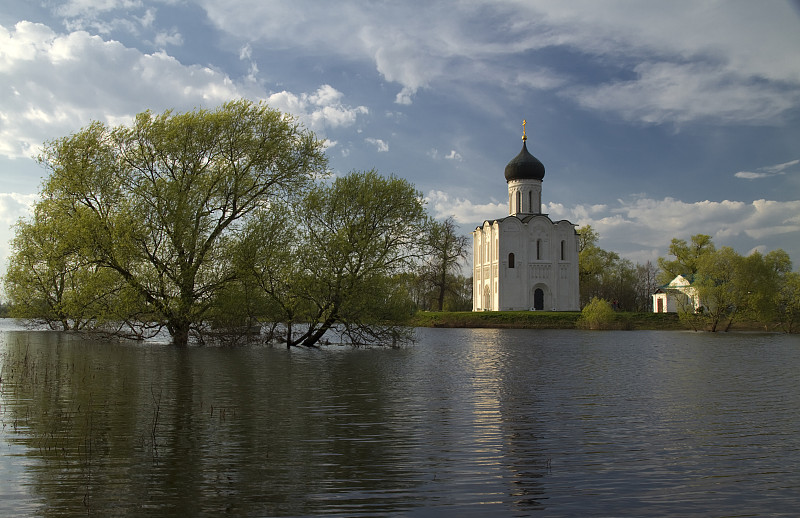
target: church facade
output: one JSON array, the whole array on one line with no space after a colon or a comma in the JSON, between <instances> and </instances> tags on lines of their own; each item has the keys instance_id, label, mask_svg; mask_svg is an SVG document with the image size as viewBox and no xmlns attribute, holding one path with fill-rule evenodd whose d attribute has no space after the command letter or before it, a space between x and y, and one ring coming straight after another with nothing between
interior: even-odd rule
<instances>
[{"instance_id":1,"label":"church facade","mask_svg":"<svg viewBox=\"0 0 800 518\"><path fill-rule=\"evenodd\" d=\"M575 225L566 220L554 221L541 211L542 182L545 172L543 164L528 152L523 120L523 146L519 154L509 162L505 169L505 177L508 187L508 199L509 215L499 219L487 220L473 231L473 311L547 310L552 311L579 311L578 236Z\"/></svg>"}]
</instances>

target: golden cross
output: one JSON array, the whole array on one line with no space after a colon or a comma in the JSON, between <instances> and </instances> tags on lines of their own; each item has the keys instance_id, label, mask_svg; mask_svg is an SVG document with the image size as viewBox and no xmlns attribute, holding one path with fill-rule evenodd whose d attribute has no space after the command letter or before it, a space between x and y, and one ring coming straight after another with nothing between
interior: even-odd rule
<instances>
[{"instance_id":1,"label":"golden cross","mask_svg":"<svg viewBox=\"0 0 800 518\"><path fill-rule=\"evenodd\" d=\"M523 126L523 133L522 140L525 141L527 140L525 125L526 127L526 121L524 118L522 124Z\"/></svg>"}]
</instances>

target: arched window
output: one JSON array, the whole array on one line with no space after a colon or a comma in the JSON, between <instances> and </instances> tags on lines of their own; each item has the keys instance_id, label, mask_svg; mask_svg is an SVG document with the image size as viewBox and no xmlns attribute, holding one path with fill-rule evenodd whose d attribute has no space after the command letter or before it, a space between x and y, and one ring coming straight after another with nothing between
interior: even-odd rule
<instances>
[{"instance_id":1,"label":"arched window","mask_svg":"<svg viewBox=\"0 0 800 518\"><path fill-rule=\"evenodd\" d=\"M521 192L517 190L516 195L516 212L521 214L522 210L522 206L521 208L522 201Z\"/></svg>"},{"instance_id":2,"label":"arched window","mask_svg":"<svg viewBox=\"0 0 800 518\"><path fill-rule=\"evenodd\" d=\"M508 268L515 268L515 258L514 253L509 253L508 256Z\"/></svg>"},{"instance_id":3,"label":"arched window","mask_svg":"<svg viewBox=\"0 0 800 518\"><path fill-rule=\"evenodd\" d=\"M528 199L529 197L529 211L530 213L534 213L533 208L532 195L532 191L529 191L528 194L529 194Z\"/></svg>"},{"instance_id":4,"label":"arched window","mask_svg":"<svg viewBox=\"0 0 800 518\"><path fill-rule=\"evenodd\" d=\"M560 250L561 250L560 254L562 262L564 259L565 261L565 242L563 239L561 242Z\"/></svg>"},{"instance_id":5,"label":"arched window","mask_svg":"<svg viewBox=\"0 0 800 518\"><path fill-rule=\"evenodd\" d=\"M537 239L536 244L536 258L537 260L541 260L541 239Z\"/></svg>"}]
</instances>

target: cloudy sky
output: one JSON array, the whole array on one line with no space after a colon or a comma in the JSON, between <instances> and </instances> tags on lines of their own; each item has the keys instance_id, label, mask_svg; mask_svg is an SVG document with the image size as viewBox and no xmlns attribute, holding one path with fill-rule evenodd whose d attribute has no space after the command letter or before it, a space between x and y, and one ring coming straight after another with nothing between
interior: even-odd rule
<instances>
[{"instance_id":1,"label":"cloudy sky","mask_svg":"<svg viewBox=\"0 0 800 518\"><path fill-rule=\"evenodd\" d=\"M419 1L117 0L4 0L0 11L0 270L4 270L14 221L27 213L46 173L32 158L44 141L69 134L95 120L124 125L139 111L212 107L233 98L266 99L273 107L289 112L327 141L330 164L336 174L373 168L409 179L424 193L434 217L454 215L465 235L486 220L507 215L507 192L503 167L521 150L521 121L527 119L528 149L546 165L542 200L551 217L594 226L602 247L639 262L665 255L671 238L704 233L742 253L784 248L800 267L800 2L779 0L568 1L508 0Z\"/></svg>"}]
</instances>

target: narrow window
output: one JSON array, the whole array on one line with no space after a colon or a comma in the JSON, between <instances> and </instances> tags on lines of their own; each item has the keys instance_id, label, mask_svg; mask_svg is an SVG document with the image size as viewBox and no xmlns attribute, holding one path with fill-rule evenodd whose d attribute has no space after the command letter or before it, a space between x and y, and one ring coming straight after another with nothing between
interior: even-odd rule
<instances>
[{"instance_id":1,"label":"narrow window","mask_svg":"<svg viewBox=\"0 0 800 518\"><path fill-rule=\"evenodd\" d=\"M529 191L528 194L529 194L528 199L529 197L529 211L530 213L534 213L533 208L532 195L532 191Z\"/></svg>"},{"instance_id":2,"label":"narrow window","mask_svg":"<svg viewBox=\"0 0 800 518\"><path fill-rule=\"evenodd\" d=\"M514 253L509 253L508 258L508 267L511 268L515 268L515 258Z\"/></svg>"},{"instance_id":3,"label":"narrow window","mask_svg":"<svg viewBox=\"0 0 800 518\"><path fill-rule=\"evenodd\" d=\"M563 239L561 242L561 251L560 256L561 254L561 260L564 261L565 259L565 242Z\"/></svg>"},{"instance_id":4,"label":"narrow window","mask_svg":"<svg viewBox=\"0 0 800 518\"><path fill-rule=\"evenodd\" d=\"M539 239L537 239L536 244L536 258L537 260L541 260L541 240Z\"/></svg>"},{"instance_id":5,"label":"narrow window","mask_svg":"<svg viewBox=\"0 0 800 518\"><path fill-rule=\"evenodd\" d=\"M522 212L522 208L521 206L522 202L521 193L520 191L517 191L516 196L516 207L517 207L516 211L517 213L521 213Z\"/></svg>"}]
</instances>

